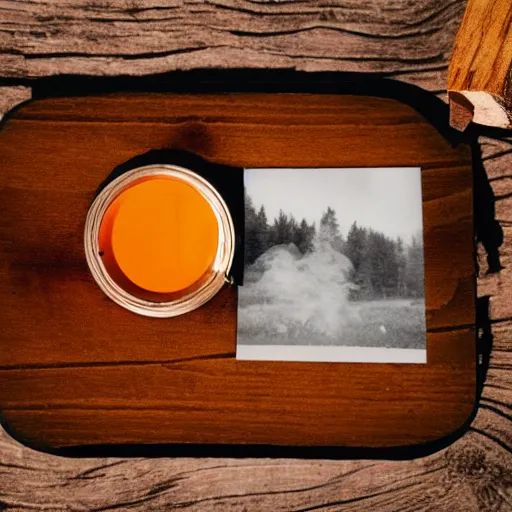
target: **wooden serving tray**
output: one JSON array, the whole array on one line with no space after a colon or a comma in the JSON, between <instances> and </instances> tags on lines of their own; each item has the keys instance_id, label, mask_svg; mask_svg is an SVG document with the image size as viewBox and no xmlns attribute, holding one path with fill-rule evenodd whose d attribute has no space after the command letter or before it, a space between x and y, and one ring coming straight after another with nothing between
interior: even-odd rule
<instances>
[{"instance_id":1,"label":"wooden serving tray","mask_svg":"<svg viewBox=\"0 0 512 512\"><path fill-rule=\"evenodd\" d=\"M182 445L253 445L330 447L404 447L440 439L459 429L472 413L476 396L475 285L473 250L473 186L470 147L463 145L453 147L426 119L411 107L392 98L326 94L207 94L122 93L99 96L39 99L24 105L9 116L0 134L0 322L0 404L4 425L16 438L36 448L53 451L74 446L161 444ZM209 304L185 316L164 320L138 316L123 309L104 296L91 277L83 253L84 218L99 185L116 166L148 150L175 148L191 151L211 161L239 167L349 167L420 166L422 170L427 319L427 365L310 363L240 361L235 360L237 288L224 288Z\"/></svg>"}]
</instances>

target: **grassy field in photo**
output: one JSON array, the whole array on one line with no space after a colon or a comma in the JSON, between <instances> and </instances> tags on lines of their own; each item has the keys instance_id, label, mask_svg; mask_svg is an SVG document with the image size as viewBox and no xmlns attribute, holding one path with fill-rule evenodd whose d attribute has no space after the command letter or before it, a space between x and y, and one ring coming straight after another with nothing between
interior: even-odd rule
<instances>
[{"instance_id":1,"label":"grassy field in photo","mask_svg":"<svg viewBox=\"0 0 512 512\"><path fill-rule=\"evenodd\" d=\"M321 333L301 322L292 320L293 316L286 308L295 308L296 304L273 303L267 299L251 293L250 286L241 291L239 307L238 343L256 345L316 345L409 348L421 349L426 347L425 320L425 299L392 299L351 302L347 303L342 315L340 331L336 336Z\"/></svg>"}]
</instances>

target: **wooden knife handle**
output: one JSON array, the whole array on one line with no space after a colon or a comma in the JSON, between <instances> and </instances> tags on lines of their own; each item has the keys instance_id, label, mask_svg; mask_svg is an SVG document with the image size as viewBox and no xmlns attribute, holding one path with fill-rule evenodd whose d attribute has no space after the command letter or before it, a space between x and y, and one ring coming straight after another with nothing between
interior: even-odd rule
<instances>
[{"instance_id":1,"label":"wooden knife handle","mask_svg":"<svg viewBox=\"0 0 512 512\"><path fill-rule=\"evenodd\" d=\"M449 69L448 88L450 107L450 124L455 128L463 131L471 121L483 125L508 129L512 128L512 2L508 0L468 0L466 10L457 36Z\"/></svg>"}]
</instances>

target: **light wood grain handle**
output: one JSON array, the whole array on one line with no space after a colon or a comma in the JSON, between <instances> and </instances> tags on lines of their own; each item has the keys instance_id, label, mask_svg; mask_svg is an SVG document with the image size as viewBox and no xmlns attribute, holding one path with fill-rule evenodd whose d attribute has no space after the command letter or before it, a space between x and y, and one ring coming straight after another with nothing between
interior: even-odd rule
<instances>
[{"instance_id":1,"label":"light wood grain handle","mask_svg":"<svg viewBox=\"0 0 512 512\"><path fill-rule=\"evenodd\" d=\"M450 107L450 124L461 131L472 121L478 124L502 128L512 128L512 2L508 0L468 0L464 17L455 42L455 46L449 69L448 88Z\"/></svg>"}]
</instances>

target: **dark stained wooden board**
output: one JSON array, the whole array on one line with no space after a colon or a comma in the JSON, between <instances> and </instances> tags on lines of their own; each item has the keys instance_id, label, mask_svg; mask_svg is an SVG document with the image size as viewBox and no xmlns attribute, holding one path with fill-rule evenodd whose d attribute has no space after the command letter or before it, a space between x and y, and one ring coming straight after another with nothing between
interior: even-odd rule
<instances>
[{"instance_id":1,"label":"dark stained wooden board","mask_svg":"<svg viewBox=\"0 0 512 512\"><path fill-rule=\"evenodd\" d=\"M222 443L383 447L414 444L438 439L461 427L473 411L476 391L476 367L471 153L465 145L454 148L413 108L391 99L358 96L243 94L215 95L115 94L98 97L78 97L37 100L23 106L9 118L0 133L0 158L4 166L0 179L0 289L1 303L0 406L9 430L35 446L50 448L92 444L143 443ZM206 306L190 314L170 320L151 319L131 314L104 297L88 272L83 252L83 229L86 213L96 189L114 167L149 149L185 148L215 162L245 167L310 167L422 166L428 345L428 365L244 362L235 360L236 289L225 289Z\"/></svg>"}]
</instances>

